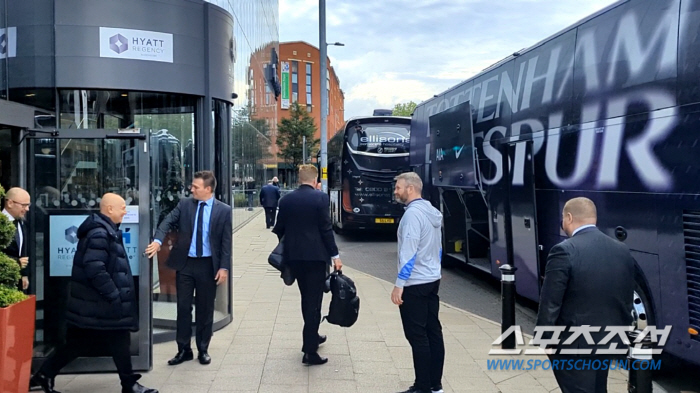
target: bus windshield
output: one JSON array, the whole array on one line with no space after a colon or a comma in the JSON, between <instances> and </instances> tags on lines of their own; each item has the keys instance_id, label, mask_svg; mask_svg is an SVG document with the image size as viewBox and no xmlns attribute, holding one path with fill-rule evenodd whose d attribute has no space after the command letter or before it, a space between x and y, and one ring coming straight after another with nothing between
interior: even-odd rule
<instances>
[{"instance_id":1,"label":"bus windshield","mask_svg":"<svg viewBox=\"0 0 700 393\"><path fill-rule=\"evenodd\" d=\"M346 135L348 143L351 149L360 152L387 154L408 153L410 141L410 124L391 124L370 123L366 124L356 124L348 126Z\"/></svg>"}]
</instances>

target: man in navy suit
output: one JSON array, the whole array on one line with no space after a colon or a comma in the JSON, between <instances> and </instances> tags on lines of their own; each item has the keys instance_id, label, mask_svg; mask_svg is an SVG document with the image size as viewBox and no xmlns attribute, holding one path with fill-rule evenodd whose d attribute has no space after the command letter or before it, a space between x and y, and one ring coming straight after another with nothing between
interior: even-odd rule
<instances>
[{"instance_id":1,"label":"man in navy suit","mask_svg":"<svg viewBox=\"0 0 700 393\"><path fill-rule=\"evenodd\" d=\"M634 260L625 244L607 236L596 228L597 216L596 208L591 199L580 197L567 201L563 209L562 228L569 238L553 247L548 256L544 281L542 288L536 326L555 326L578 327L585 325L603 327L600 331L591 333L594 344L588 343L582 334L570 344L557 346L559 353L550 356L554 360L560 360L562 364L574 364L579 360L610 360L610 355L595 354L599 349L608 349L609 344L596 346L607 334L605 326L631 326L632 318L634 282ZM573 369L553 367L553 373L563 393L607 393L608 368ZM563 343L573 334L570 330L561 334L559 342ZM617 335L612 341L620 348L626 347Z\"/></svg>"},{"instance_id":2,"label":"man in navy suit","mask_svg":"<svg viewBox=\"0 0 700 393\"><path fill-rule=\"evenodd\" d=\"M216 290L217 285L227 282L231 263L232 239L232 211L230 206L215 199L213 195L217 182L212 171L202 171L195 173L191 186L192 198L183 198L161 223L155 233L154 240L145 250L149 258L159 251L166 233L173 230L178 232L177 240L170 254L167 264L176 271L177 309L177 324L176 339L178 350L176 356L168 361L168 365L176 365L194 358L190 344L191 338L192 300L196 290L196 344L199 352L198 359L201 364L208 364L212 361L208 353L208 348L213 332L213 320Z\"/></svg>"},{"instance_id":3,"label":"man in navy suit","mask_svg":"<svg viewBox=\"0 0 700 393\"><path fill-rule=\"evenodd\" d=\"M274 185L274 180L271 180L268 184L262 187L259 198L260 202L263 207L265 211L266 221L266 228L268 229L275 226L275 219L278 203L281 196L280 191L278 187Z\"/></svg>"},{"instance_id":4,"label":"man in navy suit","mask_svg":"<svg viewBox=\"0 0 700 393\"><path fill-rule=\"evenodd\" d=\"M303 334L303 363L310 365L325 364L328 360L317 353L319 345L326 341L326 336L320 336L318 332L321 319L321 308L328 266L331 259L336 270L342 269L342 265L331 225L328 195L315 189L318 172L314 165L300 165L299 172L300 187L287 195L280 201L277 222L272 231L281 239L284 235L284 259L290 266L298 284L301 295L301 304L304 323Z\"/></svg>"}]
</instances>

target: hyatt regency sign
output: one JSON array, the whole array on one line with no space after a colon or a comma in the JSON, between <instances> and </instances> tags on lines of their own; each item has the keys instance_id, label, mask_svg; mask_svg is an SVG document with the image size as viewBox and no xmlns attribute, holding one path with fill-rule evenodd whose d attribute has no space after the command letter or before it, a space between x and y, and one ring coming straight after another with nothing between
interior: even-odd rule
<instances>
[{"instance_id":1,"label":"hyatt regency sign","mask_svg":"<svg viewBox=\"0 0 700 393\"><path fill-rule=\"evenodd\" d=\"M166 33L118 28L100 27L100 57L153 61L166 62L173 63L173 35Z\"/></svg>"}]
</instances>

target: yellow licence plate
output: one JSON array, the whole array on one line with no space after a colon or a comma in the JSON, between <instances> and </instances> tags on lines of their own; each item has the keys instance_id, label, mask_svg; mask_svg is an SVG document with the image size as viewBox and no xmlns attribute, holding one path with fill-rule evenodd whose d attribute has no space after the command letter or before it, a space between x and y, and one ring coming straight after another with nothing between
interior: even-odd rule
<instances>
[{"instance_id":1,"label":"yellow licence plate","mask_svg":"<svg viewBox=\"0 0 700 393\"><path fill-rule=\"evenodd\" d=\"M392 218L375 218L375 223L386 224L392 224L394 223L394 219Z\"/></svg>"}]
</instances>

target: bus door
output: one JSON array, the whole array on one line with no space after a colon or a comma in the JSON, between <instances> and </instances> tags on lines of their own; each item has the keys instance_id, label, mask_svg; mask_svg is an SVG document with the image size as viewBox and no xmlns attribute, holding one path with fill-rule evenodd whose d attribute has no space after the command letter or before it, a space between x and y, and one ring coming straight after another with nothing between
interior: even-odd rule
<instances>
[{"instance_id":1,"label":"bus door","mask_svg":"<svg viewBox=\"0 0 700 393\"><path fill-rule=\"evenodd\" d=\"M510 206L512 225L514 266L518 268L516 275L518 294L536 300L539 296L539 246L537 233L534 166L533 141L522 141L508 145L508 155L515 164L511 169L512 174L510 192Z\"/></svg>"}]
</instances>

